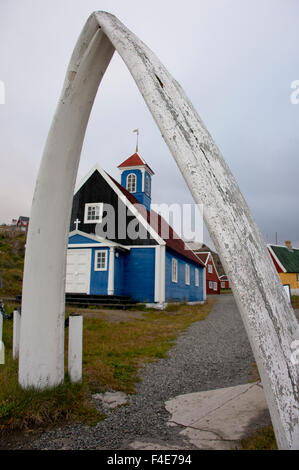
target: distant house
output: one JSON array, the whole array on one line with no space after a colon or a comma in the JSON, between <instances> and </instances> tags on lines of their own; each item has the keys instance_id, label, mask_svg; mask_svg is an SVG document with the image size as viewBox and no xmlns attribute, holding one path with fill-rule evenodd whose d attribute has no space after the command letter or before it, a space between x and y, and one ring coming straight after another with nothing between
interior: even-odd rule
<instances>
[{"instance_id":1,"label":"distant house","mask_svg":"<svg viewBox=\"0 0 299 470\"><path fill-rule=\"evenodd\" d=\"M21 216L20 216L16 223L17 229L23 231L27 231L29 223L29 217Z\"/></svg>"},{"instance_id":2,"label":"distant house","mask_svg":"<svg viewBox=\"0 0 299 470\"><path fill-rule=\"evenodd\" d=\"M229 281L226 275L223 275L219 277L220 281L220 288L223 289L228 289L230 288Z\"/></svg>"},{"instance_id":3,"label":"distant house","mask_svg":"<svg viewBox=\"0 0 299 470\"><path fill-rule=\"evenodd\" d=\"M205 265L206 267L206 293L209 294L220 294L220 282L218 273L211 252L196 252L197 255Z\"/></svg>"},{"instance_id":4,"label":"distant house","mask_svg":"<svg viewBox=\"0 0 299 470\"><path fill-rule=\"evenodd\" d=\"M153 172L149 165L136 153L118 166L121 174L121 183L118 182L97 165L86 175L74 194L69 233L66 276L66 293L71 294L104 295L115 296L129 296L136 301L159 304L170 301L185 301L196 302L204 300L204 277L205 265L185 244L161 216L151 210L151 193Z\"/></svg>"},{"instance_id":5,"label":"distant house","mask_svg":"<svg viewBox=\"0 0 299 470\"><path fill-rule=\"evenodd\" d=\"M299 249L293 248L290 241L286 241L285 246L275 245L271 244L267 245L269 253L278 273L283 284L289 284L293 295L299 295Z\"/></svg>"}]
</instances>

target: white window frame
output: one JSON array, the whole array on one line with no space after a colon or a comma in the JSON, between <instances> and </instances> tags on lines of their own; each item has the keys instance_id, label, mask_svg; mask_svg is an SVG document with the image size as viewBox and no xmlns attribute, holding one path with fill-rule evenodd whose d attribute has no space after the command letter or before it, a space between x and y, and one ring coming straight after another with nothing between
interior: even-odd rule
<instances>
[{"instance_id":1,"label":"white window frame","mask_svg":"<svg viewBox=\"0 0 299 470\"><path fill-rule=\"evenodd\" d=\"M131 193L135 193L137 188L137 181L136 174L134 173L129 173L126 178L126 189ZM130 177L134 177L134 190L132 190L129 188L129 179ZM131 182L130 182L131 185L133 183Z\"/></svg>"},{"instance_id":2,"label":"white window frame","mask_svg":"<svg viewBox=\"0 0 299 470\"><path fill-rule=\"evenodd\" d=\"M173 258L172 259L172 282L178 283L178 263L177 259Z\"/></svg>"},{"instance_id":3,"label":"white window frame","mask_svg":"<svg viewBox=\"0 0 299 470\"><path fill-rule=\"evenodd\" d=\"M208 273L212 274L213 272L213 266L210 264L208 264Z\"/></svg>"},{"instance_id":4,"label":"white window frame","mask_svg":"<svg viewBox=\"0 0 299 470\"><path fill-rule=\"evenodd\" d=\"M145 192L148 197L149 197L150 193L150 179L148 175L145 175Z\"/></svg>"},{"instance_id":5,"label":"white window frame","mask_svg":"<svg viewBox=\"0 0 299 470\"><path fill-rule=\"evenodd\" d=\"M103 211L103 203L87 203L86 205L85 203L84 219L84 223L87 224L99 223L102 221ZM97 219L91 220L88 217L88 209L92 207L98 207L99 209L99 215Z\"/></svg>"},{"instance_id":6,"label":"white window frame","mask_svg":"<svg viewBox=\"0 0 299 470\"><path fill-rule=\"evenodd\" d=\"M97 250L95 251L94 266L94 271L107 271L108 257L108 250ZM98 253L105 254L105 266L101 268L99 268L97 267L98 261Z\"/></svg>"},{"instance_id":7,"label":"white window frame","mask_svg":"<svg viewBox=\"0 0 299 470\"><path fill-rule=\"evenodd\" d=\"M195 286L198 287L199 287L199 269L197 268L195 268Z\"/></svg>"},{"instance_id":8,"label":"white window frame","mask_svg":"<svg viewBox=\"0 0 299 470\"><path fill-rule=\"evenodd\" d=\"M214 282L213 285L213 290L216 291L217 291L218 285L217 287L217 282Z\"/></svg>"},{"instance_id":9,"label":"white window frame","mask_svg":"<svg viewBox=\"0 0 299 470\"><path fill-rule=\"evenodd\" d=\"M190 265L186 264L185 265L185 283L186 285L190 285Z\"/></svg>"},{"instance_id":10,"label":"white window frame","mask_svg":"<svg viewBox=\"0 0 299 470\"><path fill-rule=\"evenodd\" d=\"M225 287L225 281L221 281L221 288L224 289Z\"/></svg>"},{"instance_id":11,"label":"white window frame","mask_svg":"<svg viewBox=\"0 0 299 470\"><path fill-rule=\"evenodd\" d=\"M212 289L213 291L213 281L209 281L209 289Z\"/></svg>"}]
</instances>

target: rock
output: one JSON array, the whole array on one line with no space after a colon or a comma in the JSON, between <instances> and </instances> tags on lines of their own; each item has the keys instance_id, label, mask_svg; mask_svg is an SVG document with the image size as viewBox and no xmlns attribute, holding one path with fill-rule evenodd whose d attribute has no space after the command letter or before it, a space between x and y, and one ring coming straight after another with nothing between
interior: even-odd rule
<instances>
[{"instance_id":1,"label":"rock","mask_svg":"<svg viewBox=\"0 0 299 470\"><path fill-rule=\"evenodd\" d=\"M128 403L128 396L123 392L107 392L103 393L100 393L92 395L92 399L96 401L101 401L104 408L109 409L113 409L119 406L124 405Z\"/></svg>"}]
</instances>

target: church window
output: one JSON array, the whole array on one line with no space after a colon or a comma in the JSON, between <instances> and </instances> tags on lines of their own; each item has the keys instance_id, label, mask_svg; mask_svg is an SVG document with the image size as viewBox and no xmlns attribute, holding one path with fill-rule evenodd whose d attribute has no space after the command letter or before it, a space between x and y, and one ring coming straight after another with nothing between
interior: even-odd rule
<instances>
[{"instance_id":1,"label":"church window","mask_svg":"<svg viewBox=\"0 0 299 470\"><path fill-rule=\"evenodd\" d=\"M127 190L132 193L135 192L136 192L136 175L132 173L127 176Z\"/></svg>"}]
</instances>

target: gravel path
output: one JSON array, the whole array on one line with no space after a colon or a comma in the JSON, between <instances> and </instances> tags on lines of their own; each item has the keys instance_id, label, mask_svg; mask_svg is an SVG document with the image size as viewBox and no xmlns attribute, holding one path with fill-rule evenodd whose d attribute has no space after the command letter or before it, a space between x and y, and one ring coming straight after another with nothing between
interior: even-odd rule
<instances>
[{"instance_id":1,"label":"gravel path","mask_svg":"<svg viewBox=\"0 0 299 470\"><path fill-rule=\"evenodd\" d=\"M93 427L78 425L73 425L43 433L38 439L18 448L45 449L129 449L130 443L136 440L146 442L166 441L170 445L177 445L181 443L181 450L186 444L178 434L183 429L179 426L167 426L169 415L164 406L166 401L178 395L247 383L254 359L241 319L232 295L222 295L214 306L209 316L204 320L195 323L184 332L178 339L176 344L171 350L168 358L162 359L155 363L147 364L140 372L142 380L137 387L137 394L130 397L130 406L121 407L110 413L107 418Z\"/></svg>"}]
</instances>

